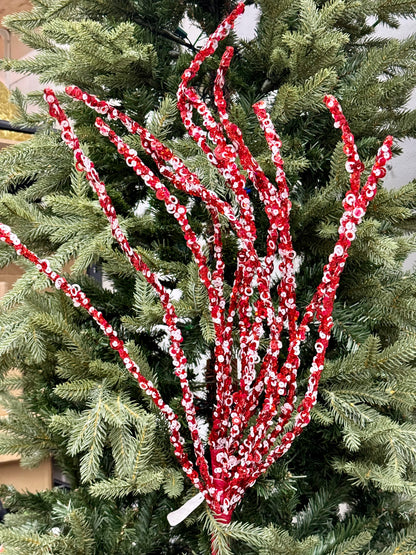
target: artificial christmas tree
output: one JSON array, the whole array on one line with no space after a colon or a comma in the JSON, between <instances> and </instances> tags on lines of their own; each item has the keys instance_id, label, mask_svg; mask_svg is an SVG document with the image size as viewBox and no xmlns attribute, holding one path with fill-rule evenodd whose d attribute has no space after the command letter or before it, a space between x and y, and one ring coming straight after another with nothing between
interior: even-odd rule
<instances>
[{"instance_id":1,"label":"artificial christmas tree","mask_svg":"<svg viewBox=\"0 0 416 555\"><path fill-rule=\"evenodd\" d=\"M312 423L292 448L293 459L272 469L236 512L236 521L225 529L207 514L208 535L194 533L195 517L177 529L168 530L165 494L151 494L163 487L167 495L181 495L184 484L171 453L165 453L169 438L160 420L120 368L95 330L61 296L48 292L38 296L47 283L29 269L5 301L2 370L19 366L24 392L23 404L8 396L13 409L2 444L3 451L24 452L31 463L52 452L72 478L74 490L30 497L11 493L7 499L11 507L28 509L9 516L2 538L22 554L28 541L55 552L161 553L208 550L211 532L218 552L229 552L228 537L235 552L300 553L396 549L393 541L412 544L412 466L414 462L414 428L412 421L415 345L412 337L414 280L396 269L413 245L403 232L412 228L413 185L397 193L381 192L358 234L335 305L333 339L329 346L320 399L312 414ZM249 147L272 177L261 133L245 110L247 97L259 97L280 86L277 95L267 95L285 145L292 147L287 166L293 204L291 219L294 245L303 265L297 277L299 306L306 307L337 233L338 205L347 188L344 154L321 111L320 84L327 90L335 87L365 153L373 154L375 139L392 130L397 137L412 133L413 113L395 116L414 81L414 66L411 41L384 45L360 40L369 31L359 13L338 3L319 6L306 2L298 6L263 3L257 42L240 46L230 87L240 93L231 110L231 118L241 126ZM132 358L174 408L179 407L178 385L172 377L168 354L158 342L164 337L163 315L146 283L136 278L113 244L97 206L82 178L71 174L71 161L55 134L45 129L29 146L23 145L2 157L4 188L16 193L4 196L0 215L25 242L60 266L71 259L71 279L79 282L96 305L110 314L110 322L127 339ZM100 6L101 15L87 2L76 7L39 4L33 16L23 15L14 22L32 42L52 52L37 61L46 79L58 57L68 65L53 79L83 85L95 75L87 90L118 101L121 107L140 120L151 107L143 102L177 83L190 58L180 53L176 63L166 63L167 29L174 23L158 4L159 24L145 6L132 3L128 11L114 5ZM90 158L97 160L118 212L128 217L120 222L148 266L160 272L164 286L183 292L176 304L181 320L184 353L199 372L202 357L207 374L191 376L191 386L204 390L210 387L213 341L207 298L182 240L171 223L167 237L158 198L148 197L149 206L144 217L131 215L146 192L117 163L107 145L91 133L91 113L67 104ZM190 169L197 168L201 182L214 187L227 201L232 201L220 180L185 137L176 118L171 98L146 117L146 125L185 158ZM155 51L146 46L135 59L154 61L157 48L171 78L160 81L149 70L146 92L133 82L137 73L124 75L130 51L120 52L121 22L126 12L138 37L154 27ZM213 234L207 215L197 201L188 206L190 222L201 238ZM84 275L91 262L100 262L111 278L114 297ZM255 187L249 187L259 231L258 250L265 244L266 229ZM238 243L224 230L224 243L230 263L238 256ZM193 13L210 28L213 14L201 3ZM199 419L209 420L209 396L199 396ZM350 515L343 524L337 515L339 502L348 502ZM301 386L312 354L313 340L298 375ZM92 41L103 47L94 58L85 47ZM373 6L381 21L393 16L377 6ZM152 165L139 142L128 141ZM360 88L371 92L364 111ZM17 379L4 378L5 396ZM42 115L27 116L33 124L45 121ZM145 540L139 532L147 528L155 531ZM204 75L198 84L204 95L207 86ZM215 260L215 250L208 244L205 252ZM393 87L397 93L395 101L385 95ZM224 287L229 287L233 270L232 263ZM11 259L9 250L2 250L4 263ZM396 537L396 532L407 528L407 536ZM261 73L267 51L268 69ZM109 498L112 510L100 501ZM62 534L52 533L58 522ZM77 78L75 68L84 68Z\"/></svg>"}]
</instances>

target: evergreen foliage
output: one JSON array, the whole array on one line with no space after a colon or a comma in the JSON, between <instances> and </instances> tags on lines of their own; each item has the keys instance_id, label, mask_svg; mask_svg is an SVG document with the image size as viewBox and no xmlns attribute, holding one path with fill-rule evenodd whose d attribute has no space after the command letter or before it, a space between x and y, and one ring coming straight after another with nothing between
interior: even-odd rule
<instances>
[{"instance_id":1,"label":"evergreen foliage","mask_svg":"<svg viewBox=\"0 0 416 555\"><path fill-rule=\"evenodd\" d=\"M211 535L219 553L275 555L410 553L416 548L416 421L416 385L415 274L401 268L415 244L416 180L398 190L380 190L357 234L340 286L334 312L335 325L312 422L289 452L246 496L229 527L220 525L201 507L176 528L170 528L165 515L196 493L181 473L169 445L167 429L153 406L120 364L97 328L59 291L51 291L45 278L0 243L0 266L16 262L25 272L3 299L0 320L0 401L10 414L0 421L0 453L20 453L23 465L34 466L50 455L68 477L72 489L27 494L3 486L0 495L11 510L0 530L0 540L11 554L149 554L209 553ZM338 96L364 158L371 160L386 133L399 139L416 136L416 112L405 106L416 83L416 37L401 40L376 38L373 31L383 24L395 27L400 16L416 17L415 1L258 0L261 11L255 40L243 41L232 35L226 40L237 48L227 81L231 117L242 129L247 145L271 177L274 173L269 153L250 104L265 97L283 142L282 152L290 184L293 205L291 221L300 270L297 276L299 305L305 306L318 282L335 237L342 208L340 200L348 185L342 146L321 101L325 92ZM30 60L3 60L2 68L38 75L43 83L74 84L115 103L175 149L208 187L227 197L225 185L184 132L175 108L174 93L195 49L179 27L185 15L198 24L203 34L212 32L235 1L122 0L33 0L34 10L7 17L7 26L38 52ZM51 260L52 266L80 285L126 341L133 359L175 410L181 411L179 389L167 350L162 310L152 292L116 247L101 209L52 125L40 93L14 93L21 123L40 128L31 140L0 152L0 221L9 224L30 248ZM208 421L214 394L210 361L213 333L206 296L178 226L93 127L93 114L62 96L62 103L76 124L77 133L105 181L129 240L167 287L178 292L176 306L181 321L185 353L194 368L192 380L201 421ZM188 206L193 227L202 238L209 232L207 214L197 200ZM208 60L196 84L208 100L218 60ZM228 282L235 270L235 244L224 227ZM88 268L100 264L107 278L103 286L87 275ZM258 210L259 248L265 243L265 222ZM127 140L152 168L136 137ZM304 371L312 354L313 338L306 348ZM27 113L28 101L37 105L38 111Z\"/></svg>"}]
</instances>

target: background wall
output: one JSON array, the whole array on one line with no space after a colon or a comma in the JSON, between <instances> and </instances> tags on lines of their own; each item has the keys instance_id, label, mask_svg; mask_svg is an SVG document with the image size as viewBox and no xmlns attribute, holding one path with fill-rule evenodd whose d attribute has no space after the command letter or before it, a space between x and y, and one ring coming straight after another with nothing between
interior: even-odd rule
<instances>
[{"instance_id":1,"label":"background wall","mask_svg":"<svg viewBox=\"0 0 416 555\"><path fill-rule=\"evenodd\" d=\"M40 87L39 80L34 76L17 74L13 72L8 72L0 71L0 80L11 90L17 87L25 93L36 90ZM6 56L7 52L7 47L6 42L9 42L10 57L14 59L20 59L33 55L33 51L25 45L13 34L9 34L8 39L4 33L0 33L0 58ZM29 0L0 0L0 29L5 29L1 22L6 15L26 10L30 10L32 6Z\"/></svg>"}]
</instances>

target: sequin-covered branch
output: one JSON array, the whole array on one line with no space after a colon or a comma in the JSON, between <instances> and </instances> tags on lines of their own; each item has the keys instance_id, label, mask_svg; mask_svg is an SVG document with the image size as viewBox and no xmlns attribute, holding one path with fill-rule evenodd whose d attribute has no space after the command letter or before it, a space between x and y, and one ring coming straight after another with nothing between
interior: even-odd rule
<instances>
[{"instance_id":1,"label":"sequin-covered branch","mask_svg":"<svg viewBox=\"0 0 416 555\"><path fill-rule=\"evenodd\" d=\"M140 387L152 400L167 420L170 432L170 440L175 450L175 454L184 470L192 482L204 495L210 503L210 495L193 466L183 448L185 441L179 432L180 424L177 416L169 405L165 403L152 382L144 377L135 363L131 358L123 341L101 313L91 303L89 299L77 284L71 284L63 277L52 269L48 260L39 258L36 254L29 250L11 230L9 226L0 223L0 240L12 246L17 254L32 262L40 272L44 274L55 285L56 289L61 290L71 299L75 307L80 307L87 311L107 337L111 348L117 351L125 367L137 380Z\"/></svg>"},{"instance_id":2,"label":"sequin-covered branch","mask_svg":"<svg viewBox=\"0 0 416 555\"><path fill-rule=\"evenodd\" d=\"M211 484L211 477L209 473L203 447L198 430L192 392L187 379L186 358L180 345L182 341L182 335L177 325L177 317L168 292L161 284L158 278L147 266L136 251L131 248L127 239L121 229L111 199L107 193L105 185L100 179L92 161L85 155L66 115L62 109L52 89L45 89L45 99L49 105L50 115L55 118L60 126L62 139L73 150L77 169L86 172L86 176L92 188L96 192L100 205L110 224L112 233L134 268L142 274L158 295L165 311L164 320L168 326L171 344L170 351L175 367L175 373L179 379L183 393L182 403L194 443L195 452L202 476L208 488ZM185 210L179 206L176 198L166 198L166 205L178 219L182 218L185 227L186 223L184 217ZM126 154L127 162L135 167L139 167L139 161L135 152L123 146L122 151ZM147 172L144 181L149 181L153 177ZM140 165L142 171L148 170L144 165ZM199 262L206 269L202 257ZM158 179L157 184L162 187ZM196 254L200 254L199 250Z\"/></svg>"},{"instance_id":3,"label":"sequin-covered branch","mask_svg":"<svg viewBox=\"0 0 416 555\"><path fill-rule=\"evenodd\" d=\"M33 262L78 305L84 307L99 324L129 370L167 418L176 456L192 482L201 491L218 521L227 523L244 494L269 467L290 448L294 440L309 422L312 408L316 402L318 386L333 323L332 312L339 281L357 228L376 192L378 180L385 176L385 165L391 157L392 137L387 137L377 155L375 163L365 184L360 187L364 166L360 160L352 133L336 98L327 95L324 100L342 134L351 186L343 201L344 212L340 220L338 240L323 270L322 280L300 320L296 303L294 261L295 256L290 229L290 199L280 149L282 144L262 101L252 106L271 151L276 171L275 183L271 182L246 145L241 130L230 120L223 90L226 72L232 60L233 48L227 48L222 57L214 84L214 99L219 121L190 82L196 77L203 61L214 54L220 41L225 38L244 9L241 2L211 36L184 73L178 91L178 108L186 130L223 178L233 200L228 202L204 185L174 152L138 123L112 105L75 87L67 87L67 93L109 119L121 121L129 132L139 135L143 148L156 164L160 177L150 170L132 149L99 117L96 121L97 129L114 144L126 163L151 189L177 221L198 267L200 281L206 288L215 332L214 365L216 384L216 400L208 442L210 465L205 457L206 449L198 429L193 396L187 376L187 361L181 346L182 338L169 292L129 244L119 225L112 202L92 162L84 153L67 117L50 88L45 95L52 115L60 125L64 142L73 150L77 169L85 173L110 224L113 235L131 263L155 289L164 310L164 320L168 327L173 367L182 389L182 404L189 429L196 466L191 463L183 446L185 439L180 435L178 418L164 402L153 385L145 379L129 356L122 341L77 286L71 286L21 243L6 226L0 223L0 239L13 246L17 252ZM169 187L188 193L205 204L212 223L205 238L213 248L213 263L208 262L199 239L190 226L185 205L181 205ZM222 238L222 218L230 224L227 232L235 235L238 247L237 265L229 299L224 296L224 261ZM253 207L246 189L248 179L257 190L269 223L266 242L266 256L262 261L255 248L256 230ZM301 349L313 320L318 324L315 352L304 396L298 401L297 375L301 362ZM271 277L276 264L280 278L276 291L272 293ZM287 338L286 359L282 360L283 333ZM266 341L267 348L261 361L261 340ZM195 111L199 114L203 128L192 119ZM231 369L238 366L238 377L233 379Z\"/></svg>"}]
</instances>

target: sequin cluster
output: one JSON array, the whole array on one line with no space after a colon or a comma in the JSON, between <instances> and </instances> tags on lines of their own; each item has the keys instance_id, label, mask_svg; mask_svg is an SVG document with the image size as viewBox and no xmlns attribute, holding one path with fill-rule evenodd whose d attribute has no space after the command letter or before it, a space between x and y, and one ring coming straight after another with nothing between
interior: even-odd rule
<instances>
[{"instance_id":1,"label":"sequin cluster","mask_svg":"<svg viewBox=\"0 0 416 555\"><path fill-rule=\"evenodd\" d=\"M188 459L177 415L163 400L154 385L142 375L117 334L77 285L71 285L23 245L7 226L0 224L0 239L11 245L18 253L31 261L79 306L87 310L109 339L110 346L118 352L124 364L167 419L175 454L192 483L200 490L218 520L227 523L244 493L290 446L310 420L310 412L316 402L318 385L333 324L332 311L339 280L357 227L376 192L378 180L386 175L385 165L391 157L392 137L387 137L377 155L375 163L365 184L360 186L364 166L360 160L352 133L336 99L328 95L324 100L342 134L350 179L350 188L343 201L344 212L340 221L339 238L324 270L322 279L301 321L296 307L294 257L289 218L291 205L280 150L282 144L262 101L253 106L271 152L276 169L276 185L270 181L245 144L241 131L229 118L223 91L226 72L232 59L233 49L227 47L221 60L214 86L214 99L219 121L190 83L207 57L211 56L232 28L236 19L245 9L241 2L211 36L184 73L178 91L178 107L186 130L221 175L233 194L233 203L227 202L205 187L174 153L143 127L112 105L74 87L67 87L66 93L111 120L120 120L129 132L139 135L144 151L152 157L160 173L160 178L146 166L135 150L131 148L99 117L95 120L99 132L113 143L128 165L149 187L177 221L198 266L200 280L206 287L215 334L216 403L209 440L210 458L208 463L196 418L195 406L187 375L187 360L181 347L182 336L169 292L130 245L120 226L111 200L92 162L84 153L69 120L51 89L45 89L45 99L50 108L50 114L59 124L63 141L73 150L77 169L84 172L110 224L113 236L135 269L142 274L158 295L164 310L164 320L169 329L170 351L175 373L182 387L182 402L194 450L194 464ZM212 220L212 235L207 239L213 246L214 261L212 267L204 254L201 240L192 229L187 216L187 209L169 189L169 184L174 189L184 191L204 202ZM227 220L239 243L238 263L230 297L226 300L224 293L224 266L220 216ZM318 325L318 337L306 392L301 400L297 401L297 374L300 364L300 349L314 320ZM269 222L265 259L260 259L254 245L256 234L253 207L246 189L248 179L257 190ZM277 290L279 300L276 308L271 295L271 276L276 260L281 277ZM286 328L288 341L286 360L281 364L282 334ZM239 383L233 382L231 370L237 358L239 365ZM268 339L268 346L264 358L260 359L260 341ZM194 110L199 114L204 128L196 124L193 118ZM235 327L239 332L238 344L234 343Z\"/></svg>"}]
</instances>

